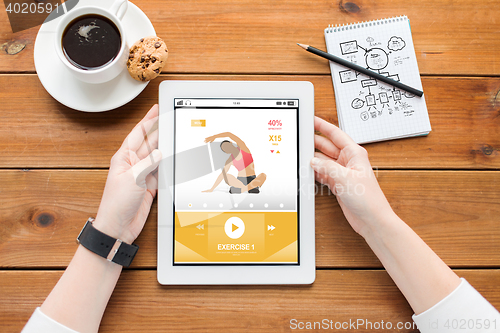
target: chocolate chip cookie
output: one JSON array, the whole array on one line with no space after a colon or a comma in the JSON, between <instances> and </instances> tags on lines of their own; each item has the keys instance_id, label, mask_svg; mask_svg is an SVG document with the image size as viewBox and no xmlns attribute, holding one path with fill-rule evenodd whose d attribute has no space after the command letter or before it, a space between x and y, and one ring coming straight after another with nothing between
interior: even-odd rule
<instances>
[{"instance_id":1,"label":"chocolate chip cookie","mask_svg":"<svg viewBox=\"0 0 500 333\"><path fill-rule=\"evenodd\" d=\"M133 45L130 49L129 58L127 62L127 67L130 74L134 79L143 82L151 80L157 77L166 63L168 56L168 51L165 43L161 38L154 36L142 38Z\"/></svg>"}]
</instances>

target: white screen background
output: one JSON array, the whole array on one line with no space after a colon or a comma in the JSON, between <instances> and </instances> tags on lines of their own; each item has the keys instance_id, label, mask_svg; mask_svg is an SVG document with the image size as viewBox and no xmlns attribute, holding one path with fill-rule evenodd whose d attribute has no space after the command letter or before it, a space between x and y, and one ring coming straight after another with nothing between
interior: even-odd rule
<instances>
[{"instance_id":1,"label":"white screen background","mask_svg":"<svg viewBox=\"0 0 500 333\"><path fill-rule=\"evenodd\" d=\"M229 194L229 187L223 180L212 193L201 192L211 188L221 171L220 169L192 180L175 185L175 211L297 211L297 109L232 109L227 108L211 109L191 109L185 108L176 110L176 154L197 147L205 145L204 138L223 132L231 132L244 141L252 154L254 162L256 175L264 172L267 177L266 181L260 189L260 194ZM282 125L280 130L271 130L268 124L270 120L280 120ZM193 119L198 120L203 118L206 122L206 127L192 127L190 123ZM281 135L281 140L275 147L269 139L269 135ZM236 177L238 172L232 165L228 173ZM199 166L210 161L198 160ZM216 139L217 143L229 138Z\"/></svg>"}]
</instances>

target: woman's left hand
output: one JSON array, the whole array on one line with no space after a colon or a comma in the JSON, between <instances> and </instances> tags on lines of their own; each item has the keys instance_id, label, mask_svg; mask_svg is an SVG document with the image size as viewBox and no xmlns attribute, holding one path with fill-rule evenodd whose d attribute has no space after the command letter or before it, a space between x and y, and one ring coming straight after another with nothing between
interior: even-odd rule
<instances>
[{"instance_id":1,"label":"woman's left hand","mask_svg":"<svg viewBox=\"0 0 500 333\"><path fill-rule=\"evenodd\" d=\"M213 142L216 138L215 134L214 136L210 136L205 139L204 142L207 143Z\"/></svg>"},{"instance_id":2,"label":"woman's left hand","mask_svg":"<svg viewBox=\"0 0 500 333\"><path fill-rule=\"evenodd\" d=\"M142 230L149 212L158 187L157 175L153 172L158 166L162 156L158 148L158 128L149 135L149 132L157 122L158 116L158 105L154 105L142 120L137 124L124 141L122 145L112 158L104 191L94 225L99 230L109 235L131 244L138 236Z\"/></svg>"}]
</instances>

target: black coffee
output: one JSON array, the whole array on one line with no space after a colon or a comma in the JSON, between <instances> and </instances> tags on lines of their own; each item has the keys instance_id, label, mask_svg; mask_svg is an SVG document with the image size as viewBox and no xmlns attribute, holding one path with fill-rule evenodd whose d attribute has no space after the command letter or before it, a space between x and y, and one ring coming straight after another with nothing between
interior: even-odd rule
<instances>
[{"instance_id":1,"label":"black coffee","mask_svg":"<svg viewBox=\"0 0 500 333\"><path fill-rule=\"evenodd\" d=\"M69 23L64 32L62 38L62 45L63 51L69 62L78 68L89 70L98 69L108 64L114 60L118 54L121 47L121 38L119 30L113 22L106 17L94 14L78 17Z\"/></svg>"}]
</instances>

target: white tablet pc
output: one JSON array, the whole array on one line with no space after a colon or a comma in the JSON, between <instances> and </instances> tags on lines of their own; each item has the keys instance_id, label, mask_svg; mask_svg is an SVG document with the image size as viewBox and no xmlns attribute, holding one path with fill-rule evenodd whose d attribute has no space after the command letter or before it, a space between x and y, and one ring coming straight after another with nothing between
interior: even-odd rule
<instances>
[{"instance_id":1,"label":"white tablet pc","mask_svg":"<svg viewBox=\"0 0 500 333\"><path fill-rule=\"evenodd\" d=\"M158 215L158 281L162 284L174 285L217 284L311 284L315 278L315 256L314 173L309 164L314 152L314 88L310 82L194 81L162 81L159 90L159 148L164 156L159 168Z\"/></svg>"}]
</instances>

